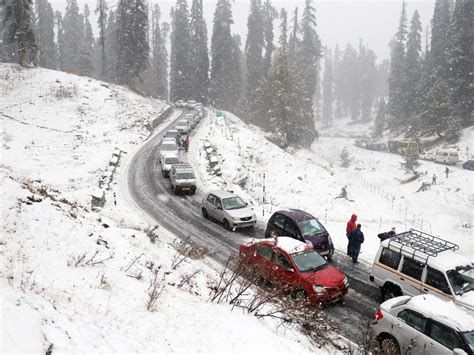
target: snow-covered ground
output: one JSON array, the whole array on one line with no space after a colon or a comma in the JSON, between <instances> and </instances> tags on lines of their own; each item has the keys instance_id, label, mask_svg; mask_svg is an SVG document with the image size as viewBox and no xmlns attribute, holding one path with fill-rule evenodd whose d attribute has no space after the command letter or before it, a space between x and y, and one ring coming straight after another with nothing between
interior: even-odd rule
<instances>
[{"instance_id":1,"label":"snow-covered ground","mask_svg":"<svg viewBox=\"0 0 474 355\"><path fill-rule=\"evenodd\" d=\"M1 121L0 160L1 215L0 236L1 353L44 353L48 349L58 352L83 353L87 352L224 353L228 352L255 353L261 352L300 353L314 351L313 345L302 335L290 327L278 327L278 322L254 317L225 305L210 302L211 288L219 278L219 266L207 258L193 260L186 258L176 266L181 257L174 237L159 227L156 240L153 244L144 231L153 223L127 203L124 181L120 178L128 159L149 134L145 128L168 107L163 103L142 97L120 87L65 73L40 69L21 70L18 66L1 64L0 69L0 117ZM109 183L104 208L98 212L91 211L91 195L96 190L101 179ZM117 148L124 152L116 171L108 164ZM147 309L151 281L155 280L157 295L156 302Z\"/></svg>"},{"instance_id":2,"label":"snow-covered ground","mask_svg":"<svg viewBox=\"0 0 474 355\"><path fill-rule=\"evenodd\" d=\"M399 232L411 228L419 229L442 237L460 245L459 253L472 257L474 253L473 235L474 231L474 176L472 171L464 170L460 166L450 167L451 172L447 178L444 173L445 166L423 160L419 169L424 175L414 182L401 183L409 177L402 169L400 156L388 153L368 151L354 146L352 137L359 136L368 131L368 125L348 125L344 119L314 143L311 150L296 150L285 151L268 142L257 127L244 125L235 115L227 114L225 119L216 117L211 113L197 133L191 146L191 159L200 170L202 188L206 190L219 186L239 192L253 204L261 223L264 227L268 218L275 210L283 208L298 208L308 211L320 219L329 231L337 249L344 251L347 245L345 233L346 224L353 212L358 215L366 239L359 259L368 264L372 262L379 245L377 234L395 227ZM207 139L218 152L223 174L220 178L208 173L208 162L202 146ZM474 152L474 129L466 129L459 144L461 151ZM349 151L351 164L348 168L342 168L340 154L344 146ZM431 183L432 174L437 174L438 184L423 192L417 192L423 182ZM344 186L347 191L349 199L337 198Z\"/></svg>"}]
</instances>

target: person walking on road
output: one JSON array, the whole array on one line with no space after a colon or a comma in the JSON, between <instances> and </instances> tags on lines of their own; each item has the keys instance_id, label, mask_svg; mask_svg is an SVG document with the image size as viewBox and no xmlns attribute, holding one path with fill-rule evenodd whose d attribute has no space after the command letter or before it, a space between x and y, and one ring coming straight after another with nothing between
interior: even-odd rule
<instances>
[{"instance_id":1,"label":"person walking on road","mask_svg":"<svg viewBox=\"0 0 474 355\"><path fill-rule=\"evenodd\" d=\"M437 179L436 174L433 174L432 179L432 185L436 185L436 181Z\"/></svg>"},{"instance_id":2,"label":"person walking on road","mask_svg":"<svg viewBox=\"0 0 474 355\"><path fill-rule=\"evenodd\" d=\"M346 235L348 239L347 254L349 256L351 256L351 243L350 234L356 229L356 225L357 215L353 213L350 219L347 223L346 230Z\"/></svg>"},{"instance_id":3,"label":"person walking on road","mask_svg":"<svg viewBox=\"0 0 474 355\"><path fill-rule=\"evenodd\" d=\"M358 262L358 257L360 252L361 246L361 245L364 241L364 235L361 230L361 224L357 224L356 229L349 235L351 247L351 254L352 260L354 264Z\"/></svg>"},{"instance_id":4,"label":"person walking on road","mask_svg":"<svg viewBox=\"0 0 474 355\"><path fill-rule=\"evenodd\" d=\"M445 171L446 177L447 179L448 177L450 170L446 165Z\"/></svg>"}]
</instances>

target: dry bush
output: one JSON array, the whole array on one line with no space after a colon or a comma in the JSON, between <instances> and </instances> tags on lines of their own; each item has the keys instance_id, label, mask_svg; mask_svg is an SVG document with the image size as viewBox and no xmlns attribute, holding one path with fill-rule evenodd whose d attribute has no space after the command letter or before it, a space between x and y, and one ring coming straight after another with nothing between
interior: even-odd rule
<instances>
[{"instance_id":1,"label":"dry bush","mask_svg":"<svg viewBox=\"0 0 474 355\"><path fill-rule=\"evenodd\" d=\"M152 275L147 292L148 297L147 300L146 307L148 311L154 311L156 302L160 296L164 289L165 285L165 283L159 282L163 280L158 280L159 268L152 271Z\"/></svg>"},{"instance_id":2,"label":"dry bush","mask_svg":"<svg viewBox=\"0 0 474 355\"><path fill-rule=\"evenodd\" d=\"M78 90L77 86L75 84L71 84L67 86L61 85L57 86L55 85L51 87L51 94L57 99L62 99L71 98L77 96Z\"/></svg>"},{"instance_id":3,"label":"dry bush","mask_svg":"<svg viewBox=\"0 0 474 355\"><path fill-rule=\"evenodd\" d=\"M99 259L95 259L98 257L99 252L97 249L91 256L87 256L87 254L86 253L80 254L72 254L68 257L67 264L67 265L71 267L88 266L94 266L105 261L113 258L113 254L111 254L107 257Z\"/></svg>"},{"instance_id":4,"label":"dry bush","mask_svg":"<svg viewBox=\"0 0 474 355\"><path fill-rule=\"evenodd\" d=\"M157 225L153 227L149 226L145 229L145 233L149 238L151 242L152 243L154 244L158 239L158 235L157 230L159 229L159 225Z\"/></svg>"},{"instance_id":5,"label":"dry bush","mask_svg":"<svg viewBox=\"0 0 474 355\"><path fill-rule=\"evenodd\" d=\"M189 236L186 240L175 240L172 245L177 252L172 259L171 267L174 270L183 262L188 258L196 260L199 259L203 259L208 253L208 248L199 245L191 241Z\"/></svg>"}]
</instances>

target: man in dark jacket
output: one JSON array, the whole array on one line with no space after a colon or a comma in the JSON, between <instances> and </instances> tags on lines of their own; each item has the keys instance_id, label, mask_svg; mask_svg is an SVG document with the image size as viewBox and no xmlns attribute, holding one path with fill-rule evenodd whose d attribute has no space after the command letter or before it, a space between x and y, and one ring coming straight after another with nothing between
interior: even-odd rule
<instances>
[{"instance_id":1,"label":"man in dark jacket","mask_svg":"<svg viewBox=\"0 0 474 355\"><path fill-rule=\"evenodd\" d=\"M351 251L350 255L351 255L353 263L357 263L358 256L360 252L361 245L364 241L364 235L361 230L361 224L357 224L356 228L349 236Z\"/></svg>"},{"instance_id":2,"label":"man in dark jacket","mask_svg":"<svg viewBox=\"0 0 474 355\"><path fill-rule=\"evenodd\" d=\"M351 241L349 237L352 232L356 229L356 224L357 216L358 215L354 214L350 217L352 218L347 222L346 231L346 235L348 239L347 254L349 256L351 256Z\"/></svg>"}]
</instances>

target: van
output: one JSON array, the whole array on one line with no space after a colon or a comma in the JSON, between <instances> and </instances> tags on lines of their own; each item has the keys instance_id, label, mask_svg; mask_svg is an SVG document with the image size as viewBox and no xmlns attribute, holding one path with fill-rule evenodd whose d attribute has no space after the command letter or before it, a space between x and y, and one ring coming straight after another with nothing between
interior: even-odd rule
<instances>
[{"instance_id":1,"label":"van","mask_svg":"<svg viewBox=\"0 0 474 355\"><path fill-rule=\"evenodd\" d=\"M376 286L380 287L381 293L384 300L403 295L414 296L422 294L431 294L438 297L454 301L469 308L474 309L474 261L456 252L459 248L458 245L443 239L415 229L410 230L396 235L382 242L376 255L369 278Z\"/></svg>"},{"instance_id":2,"label":"van","mask_svg":"<svg viewBox=\"0 0 474 355\"><path fill-rule=\"evenodd\" d=\"M439 150L436 150L434 156L433 155L433 160L438 163L450 165L455 165L459 160L459 156L457 151L452 149L443 149Z\"/></svg>"},{"instance_id":3,"label":"van","mask_svg":"<svg viewBox=\"0 0 474 355\"><path fill-rule=\"evenodd\" d=\"M184 193L195 194L196 190L196 182L194 172L191 165L188 163L181 163L172 165L169 175L170 179L171 189L174 193L176 195L180 193Z\"/></svg>"}]
</instances>

